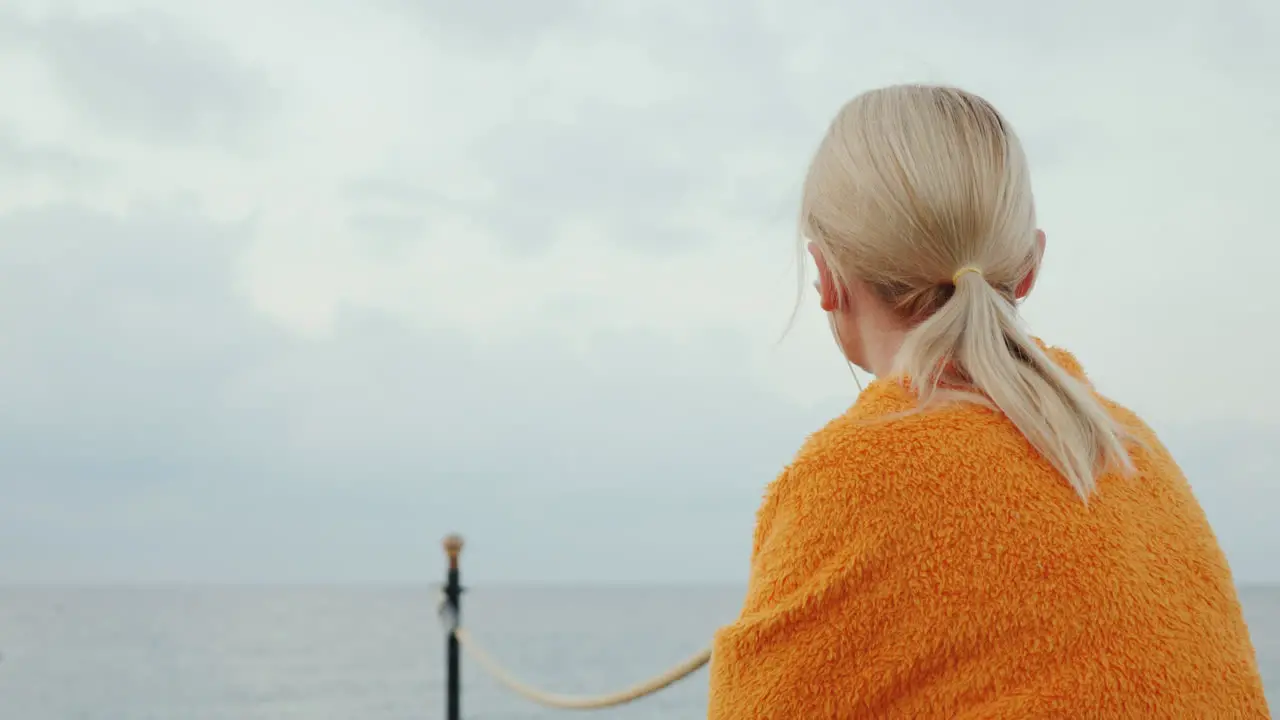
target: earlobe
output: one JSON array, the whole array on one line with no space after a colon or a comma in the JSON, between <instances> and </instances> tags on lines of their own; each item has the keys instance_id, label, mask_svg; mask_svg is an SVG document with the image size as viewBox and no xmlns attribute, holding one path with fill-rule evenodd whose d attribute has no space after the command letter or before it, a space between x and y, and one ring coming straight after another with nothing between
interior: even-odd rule
<instances>
[{"instance_id":1,"label":"earlobe","mask_svg":"<svg viewBox=\"0 0 1280 720\"><path fill-rule=\"evenodd\" d=\"M826 312L833 312L840 307L837 284L820 250L815 243L810 242L807 247L817 267L818 277L815 286L819 293L821 308Z\"/></svg>"},{"instance_id":2,"label":"earlobe","mask_svg":"<svg viewBox=\"0 0 1280 720\"><path fill-rule=\"evenodd\" d=\"M829 312L833 312L840 308L840 304L834 288L834 283L828 282L824 284L824 288L821 294L821 306L824 311Z\"/></svg>"},{"instance_id":3,"label":"earlobe","mask_svg":"<svg viewBox=\"0 0 1280 720\"><path fill-rule=\"evenodd\" d=\"M1039 265L1035 265L1028 273L1018 284L1015 291L1015 299L1019 301L1024 300L1029 294L1035 282Z\"/></svg>"}]
</instances>

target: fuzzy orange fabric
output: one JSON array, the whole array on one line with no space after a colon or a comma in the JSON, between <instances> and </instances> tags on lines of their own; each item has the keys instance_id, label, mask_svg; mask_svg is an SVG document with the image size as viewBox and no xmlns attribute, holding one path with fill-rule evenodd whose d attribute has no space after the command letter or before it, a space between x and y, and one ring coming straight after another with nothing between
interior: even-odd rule
<instances>
[{"instance_id":1,"label":"fuzzy orange fabric","mask_svg":"<svg viewBox=\"0 0 1280 720\"><path fill-rule=\"evenodd\" d=\"M1156 437L1132 412L1106 403L1148 446L1134 450L1137 477L1103 476L1088 506L1000 413L970 403L903 417L915 401L900 381L881 379L868 386L851 410L811 437L792 464L771 484L758 515L748 593L740 618L716 634L712 663L709 719L809 720L867 718L1270 718L1258 668L1226 559L1186 480ZM1068 353L1050 349L1055 361L1082 379L1084 373Z\"/></svg>"}]
</instances>

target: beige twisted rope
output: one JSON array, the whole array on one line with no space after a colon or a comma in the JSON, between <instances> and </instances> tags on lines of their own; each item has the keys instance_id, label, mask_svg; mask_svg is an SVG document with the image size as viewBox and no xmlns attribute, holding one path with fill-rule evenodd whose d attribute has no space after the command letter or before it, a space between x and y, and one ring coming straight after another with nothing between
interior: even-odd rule
<instances>
[{"instance_id":1,"label":"beige twisted rope","mask_svg":"<svg viewBox=\"0 0 1280 720\"><path fill-rule=\"evenodd\" d=\"M709 647L659 675L653 678L612 694L592 696L572 696L543 691L519 680L509 673L478 645L467 629L456 627L451 630L463 649L496 680L512 691L535 703L552 708L585 710L606 708L621 705L660 691L699 670L709 662L712 652Z\"/></svg>"},{"instance_id":2,"label":"beige twisted rope","mask_svg":"<svg viewBox=\"0 0 1280 720\"><path fill-rule=\"evenodd\" d=\"M574 696L545 692L518 680L500 666L486 653L476 645L472 637L465 629L454 630L461 646L498 681L514 692L533 702L549 707L564 709L599 709L618 706L657 692L688 676L708 663L711 656L711 649L707 648L658 676L613 694L593 696Z\"/></svg>"}]
</instances>

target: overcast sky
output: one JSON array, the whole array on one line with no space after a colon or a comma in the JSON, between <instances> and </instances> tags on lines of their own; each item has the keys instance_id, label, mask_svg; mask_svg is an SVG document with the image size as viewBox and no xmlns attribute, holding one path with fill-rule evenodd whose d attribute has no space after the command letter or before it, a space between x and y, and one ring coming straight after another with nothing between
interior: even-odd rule
<instances>
[{"instance_id":1,"label":"overcast sky","mask_svg":"<svg viewBox=\"0 0 1280 720\"><path fill-rule=\"evenodd\" d=\"M1280 582L1280 416L1276 196L1280 174L1280 6L1268 0L1088 2L1051 6L1001 0L876 3L689 0L606 3L512 0L0 1L0 580L16 582L436 582L442 534L466 533L465 573L471 581L744 582L754 513L763 489L808 434L851 403L857 391L810 296L784 338L796 294L794 218L805 163L839 104L864 89L899 81L949 82L984 94L1009 116L1028 146L1049 246L1043 277L1025 312L1038 335L1075 352L1103 391L1147 416L1185 467L1242 581Z\"/></svg>"}]
</instances>

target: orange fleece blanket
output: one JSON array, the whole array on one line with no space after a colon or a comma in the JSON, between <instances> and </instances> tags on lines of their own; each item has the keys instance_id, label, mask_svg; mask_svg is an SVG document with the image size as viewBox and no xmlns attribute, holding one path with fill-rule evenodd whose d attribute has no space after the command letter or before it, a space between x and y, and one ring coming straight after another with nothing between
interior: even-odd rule
<instances>
[{"instance_id":1,"label":"orange fleece blanket","mask_svg":"<svg viewBox=\"0 0 1280 720\"><path fill-rule=\"evenodd\" d=\"M831 718L1269 718L1259 672L1226 559L1183 474L1152 432L1133 414L1109 401L1110 409L1147 445L1134 450L1137 477L1103 477L1087 505L999 412L967 403L903 417L915 402L900 380L881 379L868 386L851 410L811 437L792 464L771 484L758 514L747 597L740 618L716 634L711 673L709 720L817 720ZM1069 353L1050 349L1055 361L1082 379L1084 374Z\"/></svg>"}]
</instances>

